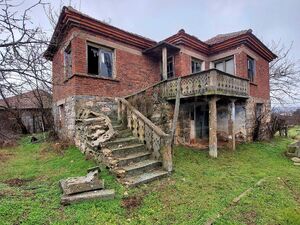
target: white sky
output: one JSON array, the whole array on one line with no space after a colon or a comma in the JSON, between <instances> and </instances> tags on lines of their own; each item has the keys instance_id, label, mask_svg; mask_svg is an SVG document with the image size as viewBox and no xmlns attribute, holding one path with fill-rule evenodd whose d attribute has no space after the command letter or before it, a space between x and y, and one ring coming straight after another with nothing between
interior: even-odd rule
<instances>
[{"instance_id":1,"label":"white sky","mask_svg":"<svg viewBox=\"0 0 300 225\"><path fill-rule=\"evenodd\" d=\"M287 46L294 42L291 54L296 60L300 59L300 0L197 0L71 0L48 0L52 5L58 9L60 5L69 5L70 2L77 9L93 17L101 20L110 21L110 24L118 27L153 39L159 41L175 33L182 28L187 32L198 37L199 39L204 41L217 34L222 33L226 33L251 28L256 36L262 40L265 44L279 40ZM39 24L50 32L51 27L45 15L43 10L40 8L34 10L31 15L35 24ZM26 0L22 7L36 2L36 0Z\"/></svg>"}]
</instances>

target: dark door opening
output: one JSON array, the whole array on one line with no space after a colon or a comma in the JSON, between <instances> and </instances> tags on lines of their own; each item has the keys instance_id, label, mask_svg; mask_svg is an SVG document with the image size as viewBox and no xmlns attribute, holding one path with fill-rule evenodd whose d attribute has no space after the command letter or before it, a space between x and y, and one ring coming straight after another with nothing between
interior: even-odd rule
<instances>
[{"instance_id":1,"label":"dark door opening","mask_svg":"<svg viewBox=\"0 0 300 225\"><path fill-rule=\"evenodd\" d=\"M208 105L206 104L204 105L200 105L195 108L195 127L196 139L204 139L208 138L209 133L208 110Z\"/></svg>"}]
</instances>

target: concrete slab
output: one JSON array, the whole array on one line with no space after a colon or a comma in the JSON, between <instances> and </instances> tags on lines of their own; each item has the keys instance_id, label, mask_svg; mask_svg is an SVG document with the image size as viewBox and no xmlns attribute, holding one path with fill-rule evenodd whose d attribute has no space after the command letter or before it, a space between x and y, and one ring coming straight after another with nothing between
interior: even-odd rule
<instances>
[{"instance_id":1,"label":"concrete slab","mask_svg":"<svg viewBox=\"0 0 300 225\"><path fill-rule=\"evenodd\" d=\"M69 195L63 195L61 198L61 204L66 205L73 204L71 203L76 203L88 200L96 200L94 199L101 200L105 200L114 199L115 195L115 191L112 189L108 189L106 190L98 190L81 193L77 194Z\"/></svg>"},{"instance_id":2,"label":"concrete slab","mask_svg":"<svg viewBox=\"0 0 300 225\"><path fill-rule=\"evenodd\" d=\"M60 185L62 189L64 195L68 195L88 191L102 189L104 189L104 181L99 179L98 176L98 171L97 169L89 172L86 176L69 178L64 180L60 180Z\"/></svg>"}]
</instances>

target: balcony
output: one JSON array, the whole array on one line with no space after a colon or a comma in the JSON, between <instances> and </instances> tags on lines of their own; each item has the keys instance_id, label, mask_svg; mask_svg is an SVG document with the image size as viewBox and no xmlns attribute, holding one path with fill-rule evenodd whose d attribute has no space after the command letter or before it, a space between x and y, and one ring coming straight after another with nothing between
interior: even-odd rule
<instances>
[{"instance_id":1,"label":"balcony","mask_svg":"<svg viewBox=\"0 0 300 225\"><path fill-rule=\"evenodd\" d=\"M216 95L236 97L243 98L249 98L249 80L244 78L239 77L225 73L216 69L208 70L182 77L181 76L180 89L180 98L184 98L200 96ZM163 97L169 100L176 98L177 84L178 78L173 78L160 83L161 93Z\"/></svg>"}]
</instances>

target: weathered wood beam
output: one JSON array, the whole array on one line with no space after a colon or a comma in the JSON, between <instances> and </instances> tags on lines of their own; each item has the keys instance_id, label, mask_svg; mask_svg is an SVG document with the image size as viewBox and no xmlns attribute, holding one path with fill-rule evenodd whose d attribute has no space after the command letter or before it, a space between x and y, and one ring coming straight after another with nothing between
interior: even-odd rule
<instances>
[{"instance_id":1,"label":"weathered wood beam","mask_svg":"<svg viewBox=\"0 0 300 225\"><path fill-rule=\"evenodd\" d=\"M177 81L177 87L176 98L174 111L172 124L171 135L171 142L173 146L175 133L176 130L178 117L179 113L180 103L181 84L181 77L179 77Z\"/></svg>"},{"instance_id":2,"label":"weathered wood beam","mask_svg":"<svg viewBox=\"0 0 300 225\"><path fill-rule=\"evenodd\" d=\"M234 150L236 149L235 136L235 101L236 101L235 99L231 99L229 104L228 107L228 141L229 139L228 144L230 149Z\"/></svg>"},{"instance_id":3,"label":"weathered wood beam","mask_svg":"<svg viewBox=\"0 0 300 225\"><path fill-rule=\"evenodd\" d=\"M167 48L165 47L163 47L162 52L162 72L163 80L167 80Z\"/></svg>"},{"instance_id":4,"label":"weathered wood beam","mask_svg":"<svg viewBox=\"0 0 300 225\"><path fill-rule=\"evenodd\" d=\"M217 106L216 108L217 97L213 95L209 101L209 155L214 158L218 157L217 156Z\"/></svg>"}]
</instances>

